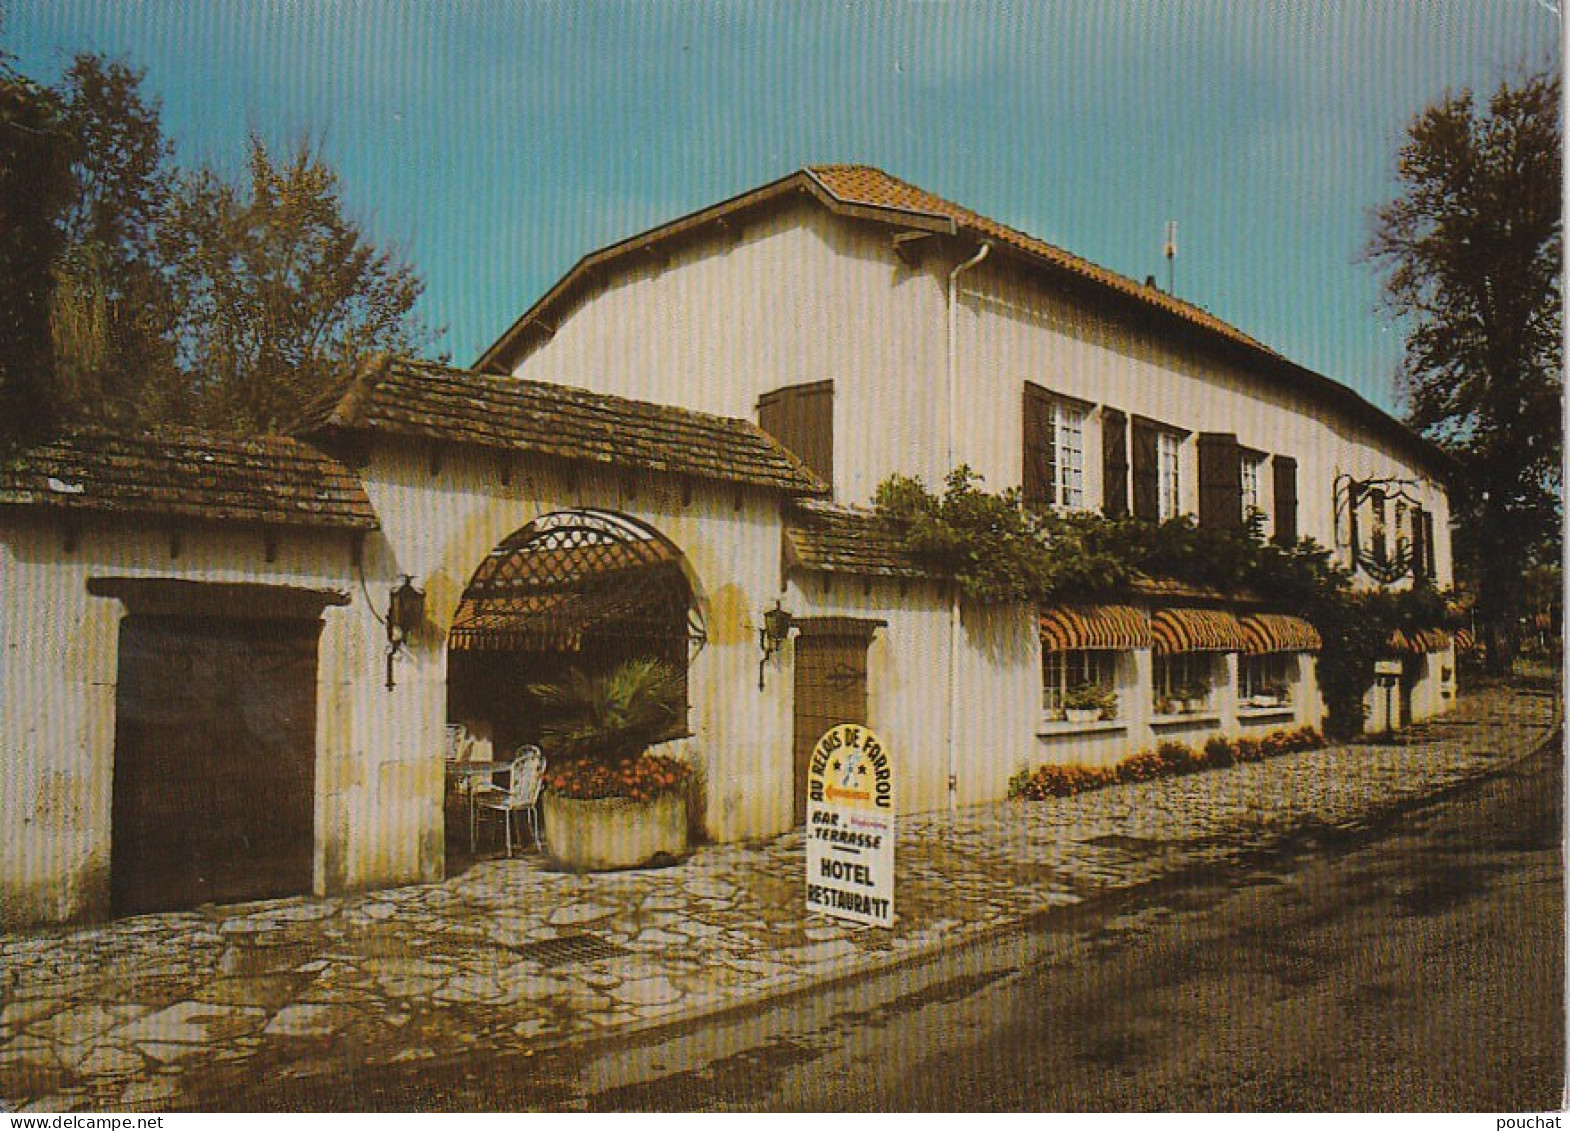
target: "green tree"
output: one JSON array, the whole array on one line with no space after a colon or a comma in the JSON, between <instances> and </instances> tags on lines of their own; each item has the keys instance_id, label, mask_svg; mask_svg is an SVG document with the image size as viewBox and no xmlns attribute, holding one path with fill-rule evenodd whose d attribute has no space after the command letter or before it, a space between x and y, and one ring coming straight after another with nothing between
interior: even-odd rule
<instances>
[{"instance_id":1,"label":"green tree","mask_svg":"<svg viewBox=\"0 0 1570 1131\"><path fill-rule=\"evenodd\" d=\"M159 103L142 92L143 72L92 54L77 55L58 87L65 126L78 143L72 164L73 198L61 221L66 245L56 267L52 322L59 396L69 416L126 424L174 414L163 392L180 384L174 367L172 302L154 242L172 183L171 147L163 132Z\"/></svg>"},{"instance_id":2,"label":"green tree","mask_svg":"<svg viewBox=\"0 0 1570 1131\"><path fill-rule=\"evenodd\" d=\"M0 55L0 452L47 436L55 429L59 413L54 390L49 314L54 281L52 269L64 243L59 222L71 199L70 163L73 147L57 97L16 73Z\"/></svg>"},{"instance_id":3,"label":"green tree","mask_svg":"<svg viewBox=\"0 0 1570 1131\"><path fill-rule=\"evenodd\" d=\"M338 178L309 144L300 144L284 161L277 160L260 138L250 138L246 183L236 185L210 169L182 178L158 232L158 247L174 292L176 361L187 379L192 423L247 432L283 428L362 359L376 352L420 353L433 336L412 311L424 287L413 268L393 253L377 247L344 212Z\"/></svg>"},{"instance_id":4,"label":"green tree","mask_svg":"<svg viewBox=\"0 0 1570 1131\"><path fill-rule=\"evenodd\" d=\"M1502 85L1481 109L1468 90L1424 110L1411 124L1398 160L1399 195L1376 212L1367 254L1383 271L1386 302L1409 327L1400 377L1411 423L1447 448L1462 464L1452 500L1457 522L1458 573L1475 593L1491 670L1508 671L1517 650L1522 574L1534 561L1558 559L1560 541L1562 251L1560 78L1547 72Z\"/></svg>"}]
</instances>

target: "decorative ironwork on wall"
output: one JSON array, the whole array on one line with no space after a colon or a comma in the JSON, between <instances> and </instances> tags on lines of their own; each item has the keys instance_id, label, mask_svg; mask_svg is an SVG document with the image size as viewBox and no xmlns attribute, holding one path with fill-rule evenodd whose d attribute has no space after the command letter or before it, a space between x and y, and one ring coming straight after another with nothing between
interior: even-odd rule
<instances>
[{"instance_id":1,"label":"decorative ironwork on wall","mask_svg":"<svg viewBox=\"0 0 1570 1131\"><path fill-rule=\"evenodd\" d=\"M1336 477L1332 491L1337 542L1348 548L1350 568L1385 586L1407 576L1419 577L1432 575L1432 519L1417 492L1417 480L1389 477L1360 480L1346 473Z\"/></svg>"},{"instance_id":2,"label":"decorative ironwork on wall","mask_svg":"<svg viewBox=\"0 0 1570 1131\"><path fill-rule=\"evenodd\" d=\"M543 516L500 544L481 564L465 592L454 619L449 643L455 650L581 651L589 641L642 643L657 652L685 647L690 657L707 637L683 569L680 551L655 530L625 515L574 509Z\"/></svg>"}]
</instances>

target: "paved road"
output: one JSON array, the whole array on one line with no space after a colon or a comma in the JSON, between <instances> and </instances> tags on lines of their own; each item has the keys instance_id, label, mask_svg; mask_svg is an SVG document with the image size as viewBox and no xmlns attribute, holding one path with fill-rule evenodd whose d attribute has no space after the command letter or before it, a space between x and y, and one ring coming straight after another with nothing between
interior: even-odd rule
<instances>
[{"instance_id":1,"label":"paved road","mask_svg":"<svg viewBox=\"0 0 1570 1131\"><path fill-rule=\"evenodd\" d=\"M841 1009L821 1023L733 1052L696 1071L592 1090L584 1098L589 1105L858 1109L1269 1110L1512 1110L1557 1108L1562 1103L1564 923L1560 754L1554 748L1484 785L1417 811L1362 846L1330 844L1235 874L1224 883L1153 892L1098 924L1065 922L1020 949L1024 969L1010 971L1008 956L976 952L907 992L871 1009Z\"/></svg>"},{"instance_id":2,"label":"paved road","mask_svg":"<svg viewBox=\"0 0 1570 1131\"><path fill-rule=\"evenodd\" d=\"M1209 877L1190 875L1040 917L1030 929L864 981L645 1041L497 1063L442 1079L363 1076L341 1084L336 1094L262 1095L264 1101L318 1106L614 1110L944 1110L948 1109L1541 1110L1560 1106L1563 1083L1564 908L1560 851L1563 784L1559 750L1554 747L1479 785L1469 786L1359 834L1327 832Z\"/></svg>"}]
</instances>

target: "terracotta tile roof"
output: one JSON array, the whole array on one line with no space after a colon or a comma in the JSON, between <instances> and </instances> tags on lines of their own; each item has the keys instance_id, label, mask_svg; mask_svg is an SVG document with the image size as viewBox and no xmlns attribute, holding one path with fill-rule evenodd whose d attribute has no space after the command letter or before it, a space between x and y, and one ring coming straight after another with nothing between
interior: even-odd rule
<instances>
[{"instance_id":1,"label":"terracotta tile roof","mask_svg":"<svg viewBox=\"0 0 1570 1131\"><path fill-rule=\"evenodd\" d=\"M766 487L793 494L825 494L829 488L791 454L751 422L591 392L572 387L460 369L434 363L404 359L382 360L368 367L334 397L314 409L294 430L297 435L312 436L343 432L372 432L445 441Z\"/></svg>"},{"instance_id":2,"label":"terracotta tile roof","mask_svg":"<svg viewBox=\"0 0 1570 1131\"><path fill-rule=\"evenodd\" d=\"M1445 479L1457 474L1457 466L1447 454L1343 384L1298 364L1205 309L1179 299L903 181L870 165L811 165L765 185L588 254L514 322L475 362L476 369L498 370L513 367L533 342L548 339L577 303L641 258L710 224L724 223L752 210L770 207L805 194L838 214L942 233L961 233L996 244L1039 265L1085 281L1102 292L1167 315L1205 334L1214 343L1242 350L1241 364L1262 367L1261 378L1294 390L1314 402L1342 412L1411 452Z\"/></svg>"},{"instance_id":3,"label":"terracotta tile roof","mask_svg":"<svg viewBox=\"0 0 1570 1131\"><path fill-rule=\"evenodd\" d=\"M868 165L826 165L809 167L806 171L828 192L842 203L915 212L950 220L959 230L996 241L1048 264L1110 288L1252 348L1280 357L1275 351L1199 307L1100 266L1039 239L935 195Z\"/></svg>"},{"instance_id":4,"label":"terracotta tile roof","mask_svg":"<svg viewBox=\"0 0 1570 1131\"><path fill-rule=\"evenodd\" d=\"M871 510L815 500L800 500L794 504L786 526L787 552L794 565L808 571L911 578L928 578L943 576L931 567L911 557L904 549L896 533Z\"/></svg>"},{"instance_id":5,"label":"terracotta tile roof","mask_svg":"<svg viewBox=\"0 0 1570 1131\"><path fill-rule=\"evenodd\" d=\"M370 530L379 523L359 480L347 468L303 443L286 437L248 438L188 430L166 429L140 436L120 436L102 432L84 431L26 452L10 464L0 466L0 506L45 507L58 510L186 517L237 523Z\"/></svg>"}]
</instances>

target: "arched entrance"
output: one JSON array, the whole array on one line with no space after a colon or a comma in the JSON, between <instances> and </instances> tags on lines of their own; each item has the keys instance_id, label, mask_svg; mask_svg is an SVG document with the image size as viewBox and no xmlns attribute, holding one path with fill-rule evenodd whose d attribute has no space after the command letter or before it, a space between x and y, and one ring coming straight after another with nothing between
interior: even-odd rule
<instances>
[{"instance_id":1,"label":"arched entrance","mask_svg":"<svg viewBox=\"0 0 1570 1131\"><path fill-rule=\"evenodd\" d=\"M500 543L478 566L456 610L448 641L448 724L462 727L499 761L508 759L519 745L537 741L541 721L528 689L532 684L560 682L571 669L592 673L634 658L660 658L681 674L684 695L687 666L705 639L703 621L681 550L651 526L623 514L579 508L543 515Z\"/></svg>"}]
</instances>

